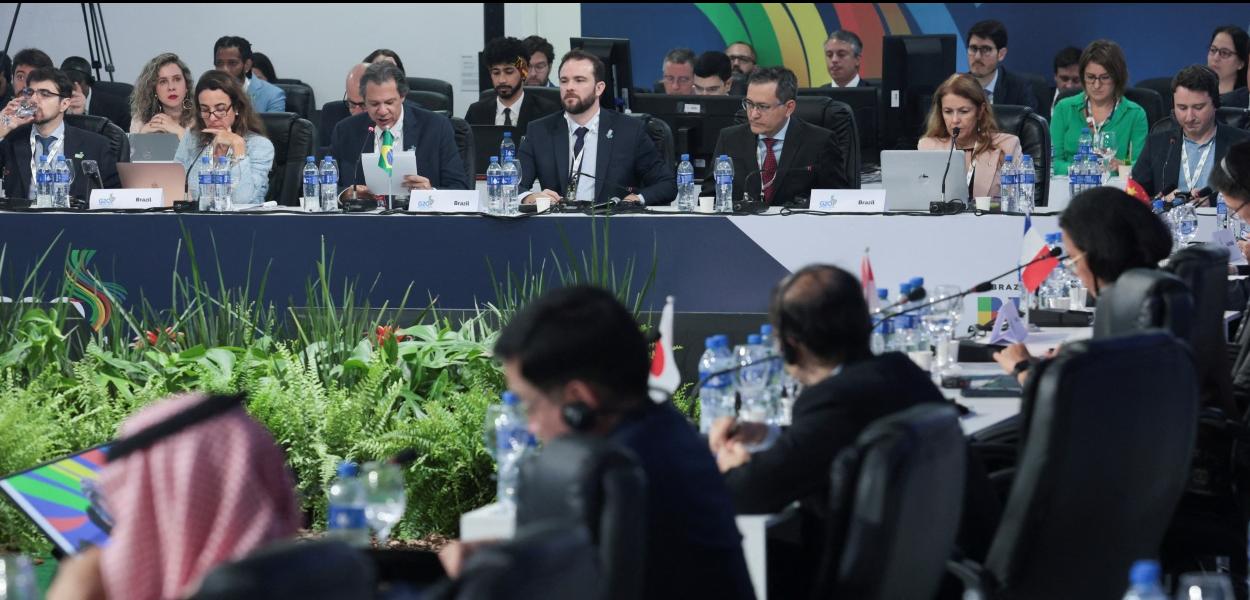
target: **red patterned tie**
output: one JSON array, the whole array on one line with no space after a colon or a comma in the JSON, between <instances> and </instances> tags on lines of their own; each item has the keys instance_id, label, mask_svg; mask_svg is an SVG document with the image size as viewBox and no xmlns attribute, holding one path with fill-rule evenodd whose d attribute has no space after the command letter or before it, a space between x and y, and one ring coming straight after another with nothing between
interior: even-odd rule
<instances>
[{"instance_id":1,"label":"red patterned tie","mask_svg":"<svg viewBox=\"0 0 1250 600\"><path fill-rule=\"evenodd\" d=\"M761 173L764 202L771 207L776 187L775 179L777 175L777 160L773 150L776 139L772 138L764 138L763 141L765 145L765 155Z\"/></svg>"}]
</instances>

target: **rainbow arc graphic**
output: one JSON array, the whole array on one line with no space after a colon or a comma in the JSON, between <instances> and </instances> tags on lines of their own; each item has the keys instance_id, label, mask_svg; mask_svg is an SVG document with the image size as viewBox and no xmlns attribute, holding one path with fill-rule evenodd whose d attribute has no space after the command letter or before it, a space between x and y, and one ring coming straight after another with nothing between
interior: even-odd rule
<instances>
[{"instance_id":1,"label":"rainbow arc graphic","mask_svg":"<svg viewBox=\"0 0 1250 600\"><path fill-rule=\"evenodd\" d=\"M84 307L85 318L94 331L99 331L110 321L113 310L113 302L110 298L122 301L127 297L125 288L116 283L102 281L88 270L87 266L97 251L89 249L70 250L66 263L65 271L67 291L69 297Z\"/></svg>"}]
</instances>

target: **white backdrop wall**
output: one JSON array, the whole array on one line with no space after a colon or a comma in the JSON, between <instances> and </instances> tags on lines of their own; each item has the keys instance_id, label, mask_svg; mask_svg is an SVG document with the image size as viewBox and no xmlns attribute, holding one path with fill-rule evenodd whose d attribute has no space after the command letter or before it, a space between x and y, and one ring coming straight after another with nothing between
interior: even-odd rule
<instances>
[{"instance_id":1,"label":"white backdrop wall","mask_svg":"<svg viewBox=\"0 0 1250 600\"><path fill-rule=\"evenodd\" d=\"M555 53L550 80L558 85L558 76L555 71L558 66L560 57L570 49L569 38L581 36L581 9L579 3L506 3L505 8L505 34L520 39L533 35L543 36L553 45Z\"/></svg>"}]
</instances>

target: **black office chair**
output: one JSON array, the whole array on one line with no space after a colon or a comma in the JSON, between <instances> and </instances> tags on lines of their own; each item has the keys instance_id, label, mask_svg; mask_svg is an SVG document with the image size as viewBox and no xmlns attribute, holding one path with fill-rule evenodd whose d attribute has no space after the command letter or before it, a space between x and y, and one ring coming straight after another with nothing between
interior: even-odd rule
<instances>
[{"instance_id":1,"label":"black office chair","mask_svg":"<svg viewBox=\"0 0 1250 600\"><path fill-rule=\"evenodd\" d=\"M631 116L642 121L648 135L654 144L664 164L674 166L678 163L675 151L675 140L670 126L663 120L644 113L631 113Z\"/></svg>"},{"instance_id":2,"label":"black office chair","mask_svg":"<svg viewBox=\"0 0 1250 600\"><path fill-rule=\"evenodd\" d=\"M190 600L272 600L372 598L375 592L373 564L359 551L339 541L321 540L317 541L284 541L263 548L241 559L217 566L208 573Z\"/></svg>"},{"instance_id":3,"label":"black office chair","mask_svg":"<svg viewBox=\"0 0 1250 600\"><path fill-rule=\"evenodd\" d=\"M315 131L311 122L293 113L260 113L268 138L274 146L275 153L274 162L269 175L269 188L265 198L286 206L299 206L299 199L302 192L302 170L307 156L315 156Z\"/></svg>"},{"instance_id":4,"label":"black office chair","mask_svg":"<svg viewBox=\"0 0 1250 600\"><path fill-rule=\"evenodd\" d=\"M406 96L406 100L414 103L427 110L449 117L453 115L451 98L440 93L426 90L410 90Z\"/></svg>"},{"instance_id":5,"label":"black office chair","mask_svg":"<svg viewBox=\"0 0 1250 600\"><path fill-rule=\"evenodd\" d=\"M1224 314L1228 277L1228 252L1216 244L1197 244L1177 251L1169 258L1166 269L1187 284L1194 302L1193 321L1189 342L1199 366L1203 405L1221 409L1231 416L1239 415L1232 402L1230 369L1224 344L1226 340Z\"/></svg>"},{"instance_id":6,"label":"black office chair","mask_svg":"<svg viewBox=\"0 0 1250 600\"><path fill-rule=\"evenodd\" d=\"M475 181L475 141L472 128L465 120L457 117L449 117L453 130L456 144L466 171L467 181L471 182Z\"/></svg>"},{"instance_id":7,"label":"black office chair","mask_svg":"<svg viewBox=\"0 0 1250 600\"><path fill-rule=\"evenodd\" d=\"M531 86L525 86L523 89L527 95L532 94L536 97L541 98L550 104L558 107L562 107L562 102L559 87Z\"/></svg>"},{"instance_id":8,"label":"black office chair","mask_svg":"<svg viewBox=\"0 0 1250 600\"><path fill-rule=\"evenodd\" d=\"M598 551L598 562L602 571L604 597L616 600L641 598L645 560L646 478L632 453L606 439L575 434L558 438L545 444L543 451L522 465L516 519L518 528L537 523L560 523L587 528Z\"/></svg>"},{"instance_id":9,"label":"black office chair","mask_svg":"<svg viewBox=\"0 0 1250 600\"><path fill-rule=\"evenodd\" d=\"M997 126L1000 131L1019 137L1022 152L1032 157L1035 173L1035 206L1047 206L1051 168L1051 142L1048 123L1038 114L1025 106L1005 105L994 105L993 110Z\"/></svg>"},{"instance_id":10,"label":"black office chair","mask_svg":"<svg viewBox=\"0 0 1250 600\"><path fill-rule=\"evenodd\" d=\"M423 104L428 110L447 110L446 115L455 115L454 104L454 87L449 83L439 79L419 77L407 77L408 86L410 91L429 92L440 95L446 100L436 108L432 108ZM433 102L433 97L422 95L427 101ZM409 99L415 98L409 93Z\"/></svg>"},{"instance_id":11,"label":"black office chair","mask_svg":"<svg viewBox=\"0 0 1250 600\"><path fill-rule=\"evenodd\" d=\"M130 162L130 148L128 136L122 128L105 117L92 115L78 115L64 114L64 121L67 125L88 131L106 137L109 141L109 147L117 162Z\"/></svg>"},{"instance_id":12,"label":"black office chair","mask_svg":"<svg viewBox=\"0 0 1250 600\"><path fill-rule=\"evenodd\" d=\"M1053 90L1054 82L1053 77L1044 76L1033 73L1018 71L1012 71L1013 74L1027 82L1031 91L1035 98L1038 107L1034 112L1049 122L1049 111L1050 105L1053 95Z\"/></svg>"},{"instance_id":13,"label":"black office chair","mask_svg":"<svg viewBox=\"0 0 1250 600\"><path fill-rule=\"evenodd\" d=\"M1216 118L1219 123L1245 130L1250 128L1250 110L1239 107L1221 106L1217 111Z\"/></svg>"},{"instance_id":14,"label":"black office chair","mask_svg":"<svg viewBox=\"0 0 1250 600\"><path fill-rule=\"evenodd\" d=\"M1159 94L1165 112L1170 114L1173 106L1173 93L1171 83L1173 78L1169 77L1147 78L1136 83L1136 88L1152 90Z\"/></svg>"},{"instance_id":15,"label":"black office chair","mask_svg":"<svg viewBox=\"0 0 1250 600\"><path fill-rule=\"evenodd\" d=\"M331 145L333 132L339 122L351 116L345 102L341 100L324 103L320 112L319 125L317 129L317 146L323 154L329 151Z\"/></svg>"},{"instance_id":16,"label":"black office chair","mask_svg":"<svg viewBox=\"0 0 1250 600\"><path fill-rule=\"evenodd\" d=\"M295 78L276 78L269 82L276 85L279 84L297 84L306 85L306 83L299 79Z\"/></svg>"},{"instance_id":17,"label":"black office chair","mask_svg":"<svg viewBox=\"0 0 1250 600\"><path fill-rule=\"evenodd\" d=\"M968 586L980 588L988 598L1094 600L1120 597L1132 561L1157 555L1165 530L1185 487L1198 412L1197 379L1192 356L1186 345L1165 331L1150 331L1065 345L1055 357L1039 363L1025 388L1023 406L1025 432L1018 471L983 569L965 560L951 565Z\"/></svg>"},{"instance_id":18,"label":"black office chair","mask_svg":"<svg viewBox=\"0 0 1250 600\"><path fill-rule=\"evenodd\" d=\"M896 599L933 598L955 543L961 513L967 453L958 415L953 406L934 403L917 406L874 422L859 436L855 445L840 452L832 466L828 534L811 598Z\"/></svg>"},{"instance_id":19,"label":"black office chair","mask_svg":"<svg viewBox=\"0 0 1250 600\"><path fill-rule=\"evenodd\" d=\"M800 96L796 98L796 108L794 114L808 123L822 127L831 131L836 143L843 150L844 162L843 167L850 181L851 188L858 189L861 184L862 156L858 127L856 123L854 112L848 104L824 97Z\"/></svg>"},{"instance_id":20,"label":"black office chair","mask_svg":"<svg viewBox=\"0 0 1250 600\"><path fill-rule=\"evenodd\" d=\"M602 574L603 567L597 560L594 544L585 526L571 526L564 520L555 520L519 526L515 537L506 543L487 545L472 553L465 562L460 577L423 591L419 597L429 600L496 600L504 598L519 600L599 600L608 598Z\"/></svg>"},{"instance_id":21,"label":"black office chair","mask_svg":"<svg viewBox=\"0 0 1250 600\"><path fill-rule=\"evenodd\" d=\"M286 112L293 112L306 119L311 119L316 107L314 90L308 85L301 83L273 83L285 92L285 106Z\"/></svg>"}]
</instances>

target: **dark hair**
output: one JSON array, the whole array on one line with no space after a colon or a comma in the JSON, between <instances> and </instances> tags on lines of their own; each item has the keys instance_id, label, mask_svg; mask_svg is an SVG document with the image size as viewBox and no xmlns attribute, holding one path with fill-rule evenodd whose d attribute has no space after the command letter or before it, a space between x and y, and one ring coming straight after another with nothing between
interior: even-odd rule
<instances>
[{"instance_id":1,"label":"dark hair","mask_svg":"<svg viewBox=\"0 0 1250 600\"><path fill-rule=\"evenodd\" d=\"M264 76L266 80L271 83L277 79L276 73L273 64L267 55L259 52L253 53L253 69L259 69Z\"/></svg>"},{"instance_id":2,"label":"dark hair","mask_svg":"<svg viewBox=\"0 0 1250 600\"><path fill-rule=\"evenodd\" d=\"M526 52L525 45L519 40L513 37L504 37L492 40L486 44L482 55L483 65L488 68L498 65L516 66L519 70L528 68L530 54Z\"/></svg>"},{"instance_id":3,"label":"dark hair","mask_svg":"<svg viewBox=\"0 0 1250 600\"><path fill-rule=\"evenodd\" d=\"M83 90L84 94L88 93L91 87L91 82L89 76L78 70L75 69L61 70L70 81L72 86L78 86Z\"/></svg>"},{"instance_id":4,"label":"dark hair","mask_svg":"<svg viewBox=\"0 0 1250 600\"><path fill-rule=\"evenodd\" d=\"M33 70L27 76L27 86L36 82L52 82L57 89L57 93L64 98L68 98L72 96L73 90L73 86L69 77L61 70L51 67L41 67Z\"/></svg>"},{"instance_id":5,"label":"dark hair","mask_svg":"<svg viewBox=\"0 0 1250 600\"><path fill-rule=\"evenodd\" d=\"M860 57L862 54L863 45L861 40L858 35L851 31L847 30L836 30L829 35L828 40L837 41L848 44L852 47L852 51L855 57Z\"/></svg>"},{"instance_id":6,"label":"dark hair","mask_svg":"<svg viewBox=\"0 0 1250 600\"><path fill-rule=\"evenodd\" d=\"M237 115L231 128L233 133L245 137L250 132L265 136L264 127L259 115L255 110L248 94L244 91L241 83L225 72L211 70L201 75L195 86L193 97L195 118L194 128L198 131L200 146L205 146L212 141L214 134L204 132L207 126L203 115L198 108L199 96L203 91L222 91L230 98L232 107Z\"/></svg>"},{"instance_id":7,"label":"dark hair","mask_svg":"<svg viewBox=\"0 0 1250 600\"><path fill-rule=\"evenodd\" d=\"M696 56L691 48L680 47L669 50L664 56L663 63L684 64L691 64L695 62Z\"/></svg>"},{"instance_id":8,"label":"dark hair","mask_svg":"<svg viewBox=\"0 0 1250 600\"><path fill-rule=\"evenodd\" d=\"M1127 64L1122 49L1115 41L1100 39L1090 43L1082 53L1079 63L1082 86L1086 85L1084 81L1085 72L1089 63L1096 63L1103 67L1113 79L1115 96L1118 99L1123 97L1129 76Z\"/></svg>"},{"instance_id":9,"label":"dark hair","mask_svg":"<svg viewBox=\"0 0 1250 600\"><path fill-rule=\"evenodd\" d=\"M847 361L870 355L869 342L872 326L867 304L859 281L851 274L835 266L818 264L805 267L784 279L774 290L770 306L770 318L784 349L795 343L801 344L818 357L827 360ZM785 351L787 362L794 362L792 349Z\"/></svg>"},{"instance_id":10,"label":"dark hair","mask_svg":"<svg viewBox=\"0 0 1250 600\"><path fill-rule=\"evenodd\" d=\"M394 81L401 101L405 98L409 90L405 73L396 65L384 61L377 63L370 64L362 75L359 84L361 97L365 99L365 92L367 84L372 83L376 85L381 85L389 81Z\"/></svg>"},{"instance_id":11,"label":"dark hair","mask_svg":"<svg viewBox=\"0 0 1250 600\"><path fill-rule=\"evenodd\" d=\"M1250 201L1250 141L1244 141L1231 146L1222 160L1216 164L1212 171L1208 182L1211 187L1219 192L1234 197L1243 202Z\"/></svg>"},{"instance_id":12,"label":"dark hair","mask_svg":"<svg viewBox=\"0 0 1250 600\"><path fill-rule=\"evenodd\" d=\"M985 20L976 23L969 29L966 39L966 43L971 43L971 38L974 36L991 40L995 45L998 50L1008 47L1008 35L1007 30L1004 24L996 20Z\"/></svg>"},{"instance_id":13,"label":"dark hair","mask_svg":"<svg viewBox=\"0 0 1250 600\"><path fill-rule=\"evenodd\" d=\"M49 56L41 50L33 48L29 48L18 51L14 56L12 63L14 69L19 66L31 66L37 68L53 68L55 65Z\"/></svg>"},{"instance_id":14,"label":"dark hair","mask_svg":"<svg viewBox=\"0 0 1250 600\"><path fill-rule=\"evenodd\" d=\"M1055 56L1053 62L1053 69L1056 74L1059 69L1078 65L1081 57L1081 49L1069 46L1060 50Z\"/></svg>"},{"instance_id":15,"label":"dark hair","mask_svg":"<svg viewBox=\"0 0 1250 600\"><path fill-rule=\"evenodd\" d=\"M251 45L249 41L241 37L235 36L223 36L216 41L214 45L214 55L220 50L228 48L235 48L239 50L241 61L246 62L253 59L253 53ZM245 77L251 74L244 73Z\"/></svg>"},{"instance_id":16,"label":"dark hair","mask_svg":"<svg viewBox=\"0 0 1250 600\"><path fill-rule=\"evenodd\" d=\"M608 410L625 408L626 404L639 399L646 402L649 366L648 345L637 323L629 311L608 291L590 286L573 286L554 290L531 302L515 315L500 334L493 351L500 360L518 360L522 377L539 389L549 390L573 380L580 380L595 386L604 394Z\"/></svg>"},{"instance_id":17,"label":"dark hair","mask_svg":"<svg viewBox=\"0 0 1250 600\"><path fill-rule=\"evenodd\" d=\"M388 49L376 49L367 56L365 58L362 62L371 64L380 57L383 56L387 57L393 60L400 70L406 72L402 61L399 56L395 51Z\"/></svg>"},{"instance_id":18,"label":"dark hair","mask_svg":"<svg viewBox=\"0 0 1250 600\"><path fill-rule=\"evenodd\" d=\"M776 83L776 95L780 103L785 103L796 98L798 86L796 74L788 68L780 66L758 68L751 73L748 79L748 86L758 84Z\"/></svg>"},{"instance_id":19,"label":"dark hair","mask_svg":"<svg viewBox=\"0 0 1250 600\"><path fill-rule=\"evenodd\" d=\"M1223 25L1215 29L1212 34L1210 44L1221 33L1228 34L1232 39L1236 55L1243 63L1242 68L1238 70L1233 89L1247 87L1247 71L1250 67L1250 34L1240 27L1235 25Z\"/></svg>"},{"instance_id":20,"label":"dark hair","mask_svg":"<svg viewBox=\"0 0 1250 600\"><path fill-rule=\"evenodd\" d=\"M605 80L606 74L606 69L602 61L596 56L580 49L572 49L562 57L559 68L557 70L557 78L565 63L571 60L587 60L592 62L595 81L597 83Z\"/></svg>"},{"instance_id":21,"label":"dark hair","mask_svg":"<svg viewBox=\"0 0 1250 600\"><path fill-rule=\"evenodd\" d=\"M1181 87L1198 92L1206 92L1209 96L1213 107L1218 109L1220 96L1219 89L1219 77L1211 68L1205 65L1194 64L1183 68L1175 75L1171 82L1171 89L1174 95L1177 88Z\"/></svg>"},{"instance_id":22,"label":"dark hair","mask_svg":"<svg viewBox=\"0 0 1250 600\"><path fill-rule=\"evenodd\" d=\"M12 60L4 51L0 50L0 75L3 75L7 79L11 79L12 73Z\"/></svg>"},{"instance_id":23,"label":"dark hair","mask_svg":"<svg viewBox=\"0 0 1250 600\"><path fill-rule=\"evenodd\" d=\"M1135 268L1156 268L1159 262L1171 254L1172 240L1167 226L1146 204L1121 190L1111 187L1098 187L1076 195L1059 218L1059 224L1075 245L1084 251L1083 259L1096 279L1109 283L1114 282L1125 271Z\"/></svg>"},{"instance_id":24,"label":"dark hair","mask_svg":"<svg viewBox=\"0 0 1250 600\"><path fill-rule=\"evenodd\" d=\"M554 62L554 46L544 38L536 35L532 35L522 40L525 46L527 62L531 58L534 53L541 52L546 56L549 63Z\"/></svg>"},{"instance_id":25,"label":"dark hair","mask_svg":"<svg viewBox=\"0 0 1250 600\"><path fill-rule=\"evenodd\" d=\"M730 60L725 53L718 51L707 51L698 57L694 65L694 75L697 77L710 77L715 76L722 80L729 80L732 76L732 65Z\"/></svg>"},{"instance_id":26,"label":"dark hair","mask_svg":"<svg viewBox=\"0 0 1250 600\"><path fill-rule=\"evenodd\" d=\"M91 72L90 64L85 58L77 56L66 57L59 68L70 76L72 81L83 84L88 88L95 84L95 80Z\"/></svg>"}]
</instances>

